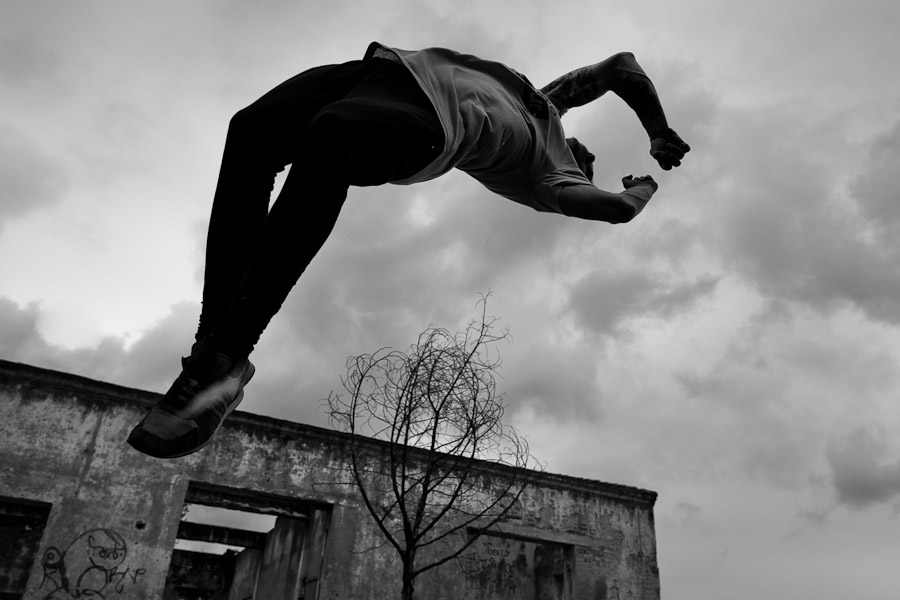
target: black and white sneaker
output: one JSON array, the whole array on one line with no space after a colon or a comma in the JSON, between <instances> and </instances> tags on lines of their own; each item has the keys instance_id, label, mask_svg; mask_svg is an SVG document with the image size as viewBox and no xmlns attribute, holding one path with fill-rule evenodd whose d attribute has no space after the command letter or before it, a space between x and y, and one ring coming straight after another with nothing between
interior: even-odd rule
<instances>
[{"instance_id":1,"label":"black and white sneaker","mask_svg":"<svg viewBox=\"0 0 900 600\"><path fill-rule=\"evenodd\" d=\"M209 443L224 421L243 399L245 386L255 374L255 366L247 359L233 364L228 356L214 351L201 343L195 343L192 348L191 356L182 359L183 370L164 397L133 429L127 440L130 445L142 453L159 458L174 458L184 456L199 450Z\"/></svg>"}]
</instances>

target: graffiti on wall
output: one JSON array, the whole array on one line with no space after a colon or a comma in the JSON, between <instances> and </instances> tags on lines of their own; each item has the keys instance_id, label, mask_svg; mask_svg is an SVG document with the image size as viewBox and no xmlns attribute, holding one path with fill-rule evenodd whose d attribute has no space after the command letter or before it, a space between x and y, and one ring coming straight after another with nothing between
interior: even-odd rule
<instances>
[{"instance_id":1,"label":"graffiti on wall","mask_svg":"<svg viewBox=\"0 0 900 600\"><path fill-rule=\"evenodd\" d=\"M147 569L133 569L129 567L122 567L127 555L127 546L122 536L112 529L93 529L78 536L62 552L55 546L46 550L42 559L44 575L40 588L51 587L50 591L43 596L43 600L67 600L88 597L105 598L110 595L122 593L127 585L136 584L145 573Z\"/></svg>"},{"instance_id":2,"label":"graffiti on wall","mask_svg":"<svg viewBox=\"0 0 900 600\"><path fill-rule=\"evenodd\" d=\"M484 535L471 548L469 552L461 557L460 564L466 576L465 585L467 597L474 599L488 598L492 600L564 600L572 597L572 578L574 559L572 547L560 543L529 541Z\"/></svg>"},{"instance_id":3,"label":"graffiti on wall","mask_svg":"<svg viewBox=\"0 0 900 600\"><path fill-rule=\"evenodd\" d=\"M461 557L461 563L466 576L465 587L468 594L473 597L485 596L493 598L512 599L525 598L525 591L531 587L532 569L528 559L529 543L487 536L483 536L473 547L471 551Z\"/></svg>"}]
</instances>

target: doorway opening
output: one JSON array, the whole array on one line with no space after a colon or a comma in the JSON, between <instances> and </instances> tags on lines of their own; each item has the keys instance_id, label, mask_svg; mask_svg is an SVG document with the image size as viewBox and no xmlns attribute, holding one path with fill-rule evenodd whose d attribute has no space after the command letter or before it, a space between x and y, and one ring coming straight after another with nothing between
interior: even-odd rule
<instances>
[{"instance_id":1,"label":"doorway opening","mask_svg":"<svg viewBox=\"0 0 900 600\"><path fill-rule=\"evenodd\" d=\"M163 600L313 600L317 598L319 576L327 538L330 510L326 504L191 481L188 488L167 578Z\"/></svg>"}]
</instances>

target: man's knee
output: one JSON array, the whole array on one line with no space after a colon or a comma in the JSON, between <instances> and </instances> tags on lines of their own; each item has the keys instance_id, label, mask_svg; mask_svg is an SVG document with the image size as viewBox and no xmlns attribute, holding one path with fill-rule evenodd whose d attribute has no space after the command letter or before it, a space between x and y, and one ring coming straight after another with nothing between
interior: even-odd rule
<instances>
[{"instance_id":1,"label":"man's knee","mask_svg":"<svg viewBox=\"0 0 900 600\"><path fill-rule=\"evenodd\" d=\"M239 152L243 160L262 164L273 169L276 173L292 162L291 159L297 144L297 133L290 130L287 124L274 122L271 115L258 107L251 105L234 114L229 123L226 141L226 151Z\"/></svg>"},{"instance_id":2,"label":"man's knee","mask_svg":"<svg viewBox=\"0 0 900 600\"><path fill-rule=\"evenodd\" d=\"M229 134L247 135L260 130L263 120L263 116L260 111L252 105L240 110L231 117L229 124Z\"/></svg>"}]
</instances>

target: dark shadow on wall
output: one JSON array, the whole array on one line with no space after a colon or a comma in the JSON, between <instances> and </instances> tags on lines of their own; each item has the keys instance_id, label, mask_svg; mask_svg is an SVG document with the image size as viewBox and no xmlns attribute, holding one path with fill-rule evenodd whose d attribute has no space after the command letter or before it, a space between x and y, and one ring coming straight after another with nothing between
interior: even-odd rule
<instances>
[{"instance_id":1,"label":"dark shadow on wall","mask_svg":"<svg viewBox=\"0 0 900 600\"><path fill-rule=\"evenodd\" d=\"M36 557L51 508L50 504L0 497L0 600L17 600L24 595L30 572Z\"/></svg>"}]
</instances>

